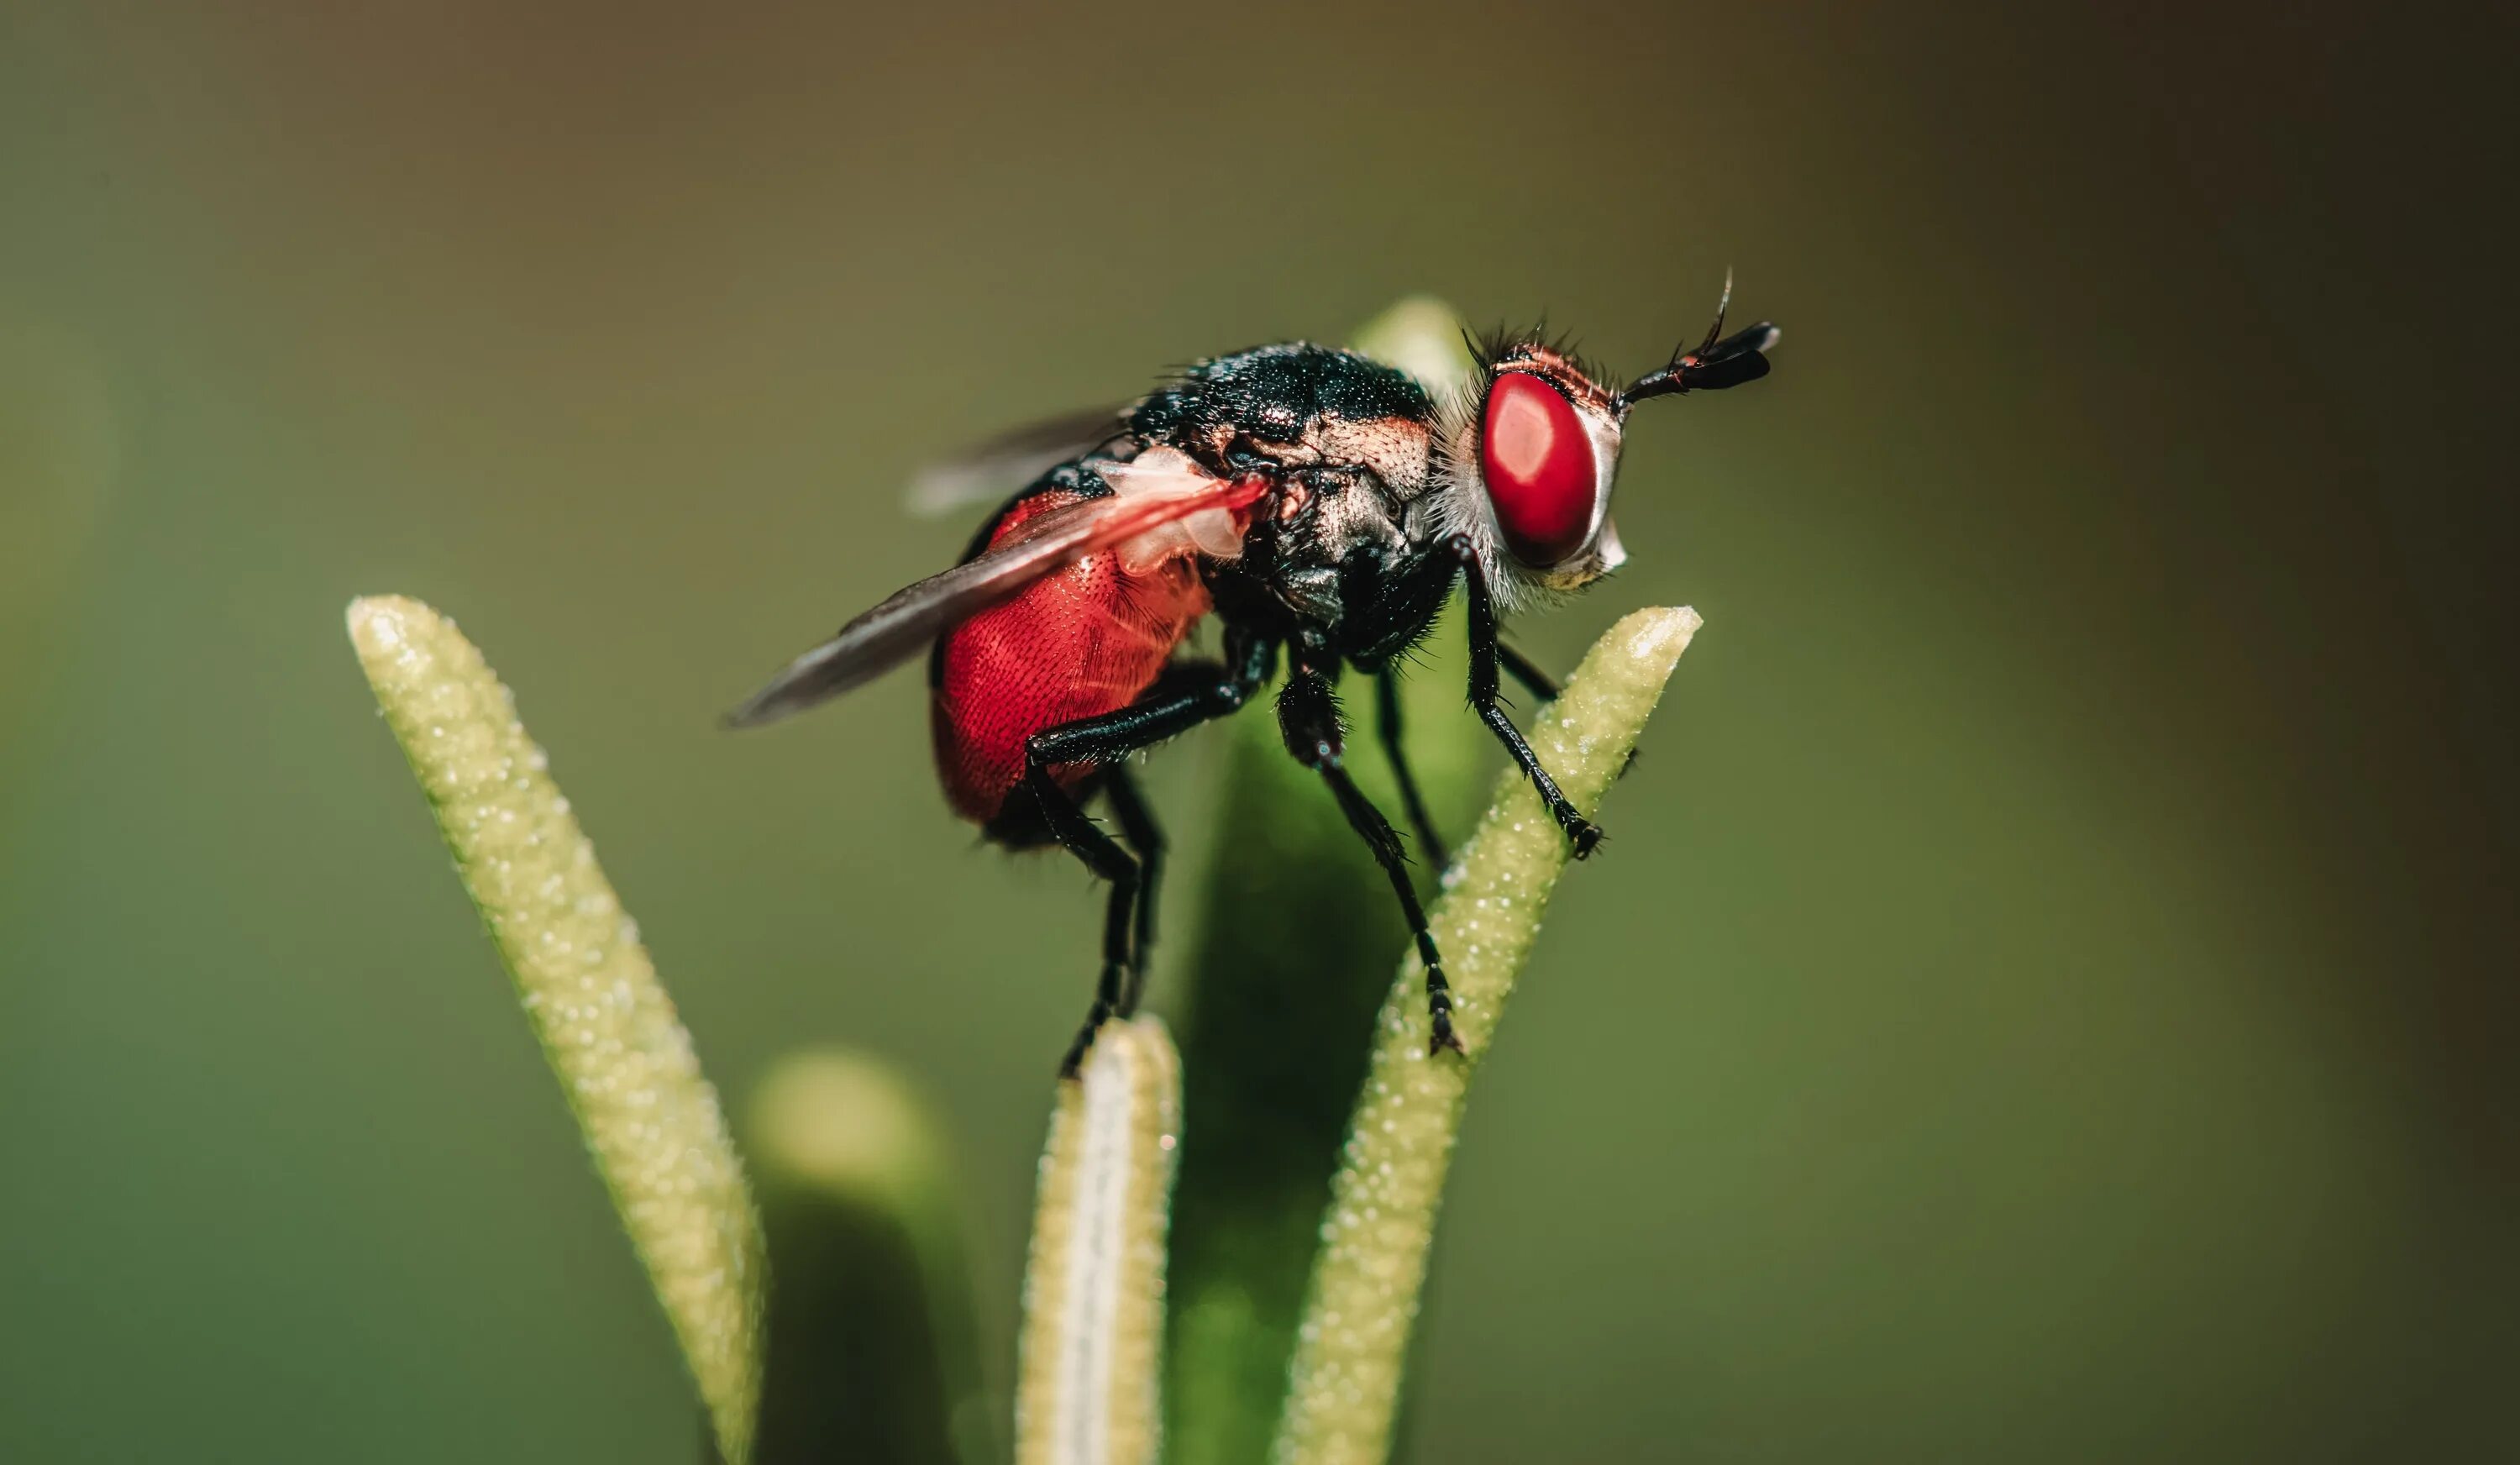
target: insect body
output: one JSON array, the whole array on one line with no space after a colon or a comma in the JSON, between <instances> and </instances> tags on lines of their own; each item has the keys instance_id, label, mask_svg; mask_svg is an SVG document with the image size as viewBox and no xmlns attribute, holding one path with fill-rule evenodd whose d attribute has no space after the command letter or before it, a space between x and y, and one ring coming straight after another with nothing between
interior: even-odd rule
<instances>
[{"instance_id":1,"label":"insect body","mask_svg":"<svg viewBox=\"0 0 2520 1465\"><path fill-rule=\"evenodd\" d=\"M1457 583L1466 588L1471 704L1532 782L1581 859L1601 836L1570 804L1498 702L1501 667L1546 698L1554 686L1497 639L1501 611L1598 580L1624 560L1608 506L1627 413L1647 398L1735 385L1764 377L1777 331L1766 323L1724 337L1722 308L1703 342L1622 389L1533 334L1482 342L1470 381L1440 399L1404 373L1355 353L1302 343L1267 346L1203 362L1125 411L1061 424L1066 452L985 524L960 565L902 590L792 662L729 720L754 726L828 699L927 649L935 753L950 803L994 840L1014 849L1061 845L1110 885L1097 993L1061 1071L1072 1075L1102 1021L1133 1009L1149 941L1163 845L1125 756L1242 706L1287 664L1276 710L1288 751L1318 774L1388 876L1425 965L1432 1049L1460 1048L1442 967L1393 827L1347 775L1334 683L1346 666L1376 677L1382 737L1418 838L1440 859L1440 847L1400 752L1393 662L1427 632ZM1175 649L1211 611L1224 626L1220 659L1176 659ZM1099 795L1118 827L1116 840L1084 813ZM986 451L1020 458L1013 438Z\"/></svg>"}]
</instances>

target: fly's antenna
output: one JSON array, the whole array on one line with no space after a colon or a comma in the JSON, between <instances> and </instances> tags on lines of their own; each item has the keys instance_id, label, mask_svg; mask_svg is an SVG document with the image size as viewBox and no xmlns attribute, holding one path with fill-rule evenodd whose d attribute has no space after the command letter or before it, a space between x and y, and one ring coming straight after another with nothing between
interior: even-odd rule
<instances>
[{"instance_id":1,"label":"fly's antenna","mask_svg":"<svg viewBox=\"0 0 2520 1465\"><path fill-rule=\"evenodd\" d=\"M1722 333L1734 284L1734 270L1728 265L1726 277L1712 324L1693 355L1703 356L1716 344Z\"/></svg>"},{"instance_id":2,"label":"fly's antenna","mask_svg":"<svg viewBox=\"0 0 2520 1465\"><path fill-rule=\"evenodd\" d=\"M1762 322L1729 337L1722 336L1733 285L1733 273L1729 267L1713 323L1696 349L1676 352L1666 366L1641 377L1618 395L1617 405L1620 416L1638 402L1659 396L1684 394L1689 391L1723 389L1758 379L1771 369L1765 353L1778 341L1780 331L1771 323Z\"/></svg>"}]
</instances>

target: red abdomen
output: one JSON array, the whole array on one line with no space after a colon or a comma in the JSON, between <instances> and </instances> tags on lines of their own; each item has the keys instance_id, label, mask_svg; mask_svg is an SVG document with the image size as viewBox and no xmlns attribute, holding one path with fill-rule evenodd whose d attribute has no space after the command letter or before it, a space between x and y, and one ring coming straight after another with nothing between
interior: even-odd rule
<instances>
[{"instance_id":1,"label":"red abdomen","mask_svg":"<svg viewBox=\"0 0 2520 1465\"><path fill-rule=\"evenodd\" d=\"M1174 558L1144 574L1123 575L1113 552L1090 555L946 633L938 651L931 704L931 730L939 774L955 812L984 825L995 819L1025 771L1025 743L1034 733L1062 723L1119 710L1153 684L1173 650L1210 604L1192 559ZM990 547L1002 544L1026 518L1078 500L1074 493L1056 491L1030 495L1012 506L991 536ZM1089 770L1077 767L1055 771L1064 786L1076 784Z\"/></svg>"}]
</instances>

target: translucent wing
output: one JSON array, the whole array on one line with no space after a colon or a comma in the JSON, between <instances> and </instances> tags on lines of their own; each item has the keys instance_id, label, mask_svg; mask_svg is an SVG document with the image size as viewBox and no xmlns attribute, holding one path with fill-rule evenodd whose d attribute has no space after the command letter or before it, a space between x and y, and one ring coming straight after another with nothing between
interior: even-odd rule
<instances>
[{"instance_id":1,"label":"translucent wing","mask_svg":"<svg viewBox=\"0 0 2520 1465\"><path fill-rule=\"evenodd\" d=\"M833 638L797 657L725 720L731 728L765 725L852 689L910 658L945 631L1088 555L1118 548L1124 569L1136 573L1178 554L1223 550L1214 520L1252 504L1266 490L1263 480L1232 480L1189 470L1158 474L1152 470L1139 474L1112 496L1087 500L1038 514L1015 534L973 559L907 587L848 623Z\"/></svg>"},{"instance_id":2,"label":"translucent wing","mask_svg":"<svg viewBox=\"0 0 2520 1465\"><path fill-rule=\"evenodd\" d=\"M907 488L906 503L915 515L934 517L979 503L997 504L1055 466L1089 454L1120 434L1124 409L1105 407L1068 414L1003 432L951 458L923 467Z\"/></svg>"}]
</instances>

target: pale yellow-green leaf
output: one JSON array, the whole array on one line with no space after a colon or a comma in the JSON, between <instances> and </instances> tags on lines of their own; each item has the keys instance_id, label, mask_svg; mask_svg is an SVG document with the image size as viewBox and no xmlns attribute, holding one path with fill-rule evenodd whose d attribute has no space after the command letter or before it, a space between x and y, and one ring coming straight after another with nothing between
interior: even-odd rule
<instances>
[{"instance_id":1,"label":"pale yellow-green leaf","mask_svg":"<svg viewBox=\"0 0 2520 1465\"><path fill-rule=\"evenodd\" d=\"M1017 1465L1148 1465L1156 1456L1160 1432L1158 1388L1167 1220L1180 1122L1180 1076L1174 1044L1159 1020L1145 1017L1105 1024L1075 1082L1060 1083L1041 1168L1025 1285L1016 1406Z\"/></svg>"},{"instance_id":2,"label":"pale yellow-green leaf","mask_svg":"<svg viewBox=\"0 0 2520 1465\"><path fill-rule=\"evenodd\" d=\"M748 1460L760 1384L764 1269L761 1228L718 1100L645 950L502 683L453 623L418 600L384 596L351 603L349 633L384 715L422 785L462 878L515 980L517 991L680 1343L728 1462Z\"/></svg>"},{"instance_id":3,"label":"pale yellow-green leaf","mask_svg":"<svg viewBox=\"0 0 2520 1465\"><path fill-rule=\"evenodd\" d=\"M1353 349L1414 376L1439 402L1472 375L1473 369L1459 315L1446 303L1428 295L1404 297L1361 328L1352 338Z\"/></svg>"},{"instance_id":4,"label":"pale yellow-green leaf","mask_svg":"<svg viewBox=\"0 0 2520 1465\"><path fill-rule=\"evenodd\" d=\"M936 1119L904 1076L871 1056L834 1047L789 1052L765 1075L745 1107L745 1137L761 1176L829 1195L857 1197L889 1211L909 1213L943 1203L945 1143Z\"/></svg>"},{"instance_id":5,"label":"pale yellow-green leaf","mask_svg":"<svg viewBox=\"0 0 2520 1465\"><path fill-rule=\"evenodd\" d=\"M1495 801L1462 853L1429 920L1454 989L1457 1024L1468 1053L1430 1055L1421 967L1406 960L1377 1020L1371 1066L1342 1155L1290 1374L1290 1393L1273 1451L1278 1465L1373 1465L1385 1459L1445 1177L1471 1077L1485 1053L1567 855L1566 840L1519 771L1506 771ZM1619 772L1699 620L1688 609L1648 609L1626 616L1600 640L1528 732L1533 747L1570 799L1589 816Z\"/></svg>"}]
</instances>

